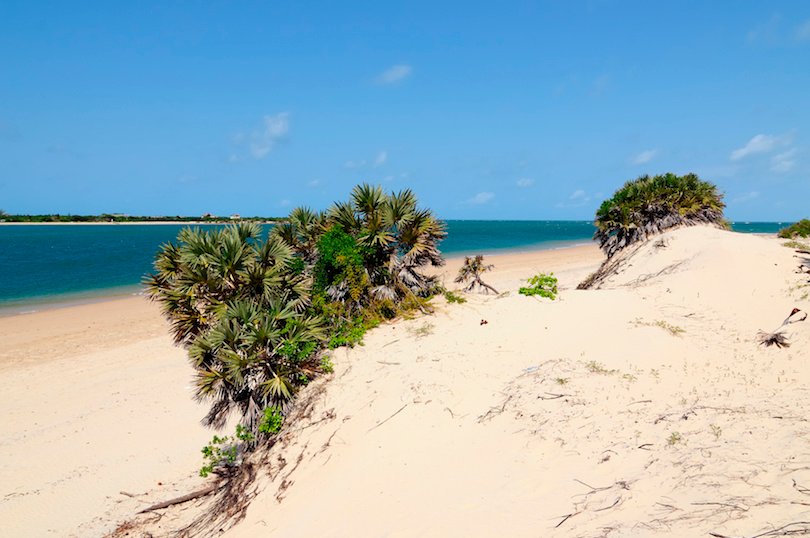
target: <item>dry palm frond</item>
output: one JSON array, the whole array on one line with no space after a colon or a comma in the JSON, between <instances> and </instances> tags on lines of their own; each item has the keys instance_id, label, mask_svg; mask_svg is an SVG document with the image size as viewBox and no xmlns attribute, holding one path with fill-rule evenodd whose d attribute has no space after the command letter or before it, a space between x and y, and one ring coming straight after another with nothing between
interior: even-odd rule
<instances>
[{"instance_id":1,"label":"dry palm frond","mask_svg":"<svg viewBox=\"0 0 810 538\"><path fill-rule=\"evenodd\" d=\"M778 348L789 347L790 344L787 338L783 333L779 332L768 333L764 331L759 331L757 335L760 345L764 345L768 347L775 344Z\"/></svg>"},{"instance_id":2,"label":"dry palm frond","mask_svg":"<svg viewBox=\"0 0 810 538\"><path fill-rule=\"evenodd\" d=\"M774 345L779 348L788 347L790 346L787 336L782 332L782 328L790 324L803 321L807 318L807 313L803 312L797 308L793 308L789 315L775 331L769 333L764 331L759 331L757 335L760 345L764 345L767 347ZM800 313L804 314L800 317L793 317Z\"/></svg>"}]
</instances>

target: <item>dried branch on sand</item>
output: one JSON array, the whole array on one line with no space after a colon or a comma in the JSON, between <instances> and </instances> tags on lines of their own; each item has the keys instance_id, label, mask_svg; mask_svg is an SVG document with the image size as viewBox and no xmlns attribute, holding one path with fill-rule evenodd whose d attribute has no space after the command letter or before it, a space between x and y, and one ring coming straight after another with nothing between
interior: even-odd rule
<instances>
[{"instance_id":1,"label":"dried branch on sand","mask_svg":"<svg viewBox=\"0 0 810 538\"><path fill-rule=\"evenodd\" d=\"M495 265L489 264L484 264L482 255L477 255L473 257L465 257L465 261L463 265L459 270L458 276L454 279L456 283L470 283L463 289L466 291L472 291L476 285L483 289L487 290L487 292L491 291L497 294L498 290L482 281L481 274L493 269Z\"/></svg>"}]
</instances>

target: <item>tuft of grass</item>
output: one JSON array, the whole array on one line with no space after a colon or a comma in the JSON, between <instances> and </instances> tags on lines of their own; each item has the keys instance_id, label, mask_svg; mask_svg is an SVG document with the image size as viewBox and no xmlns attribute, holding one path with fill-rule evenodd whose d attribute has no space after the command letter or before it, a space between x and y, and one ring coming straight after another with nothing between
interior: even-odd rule
<instances>
[{"instance_id":1,"label":"tuft of grass","mask_svg":"<svg viewBox=\"0 0 810 538\"><path fill-rule=\"evenodd\" d=\"M658 320L655 322L655 326L659 327L667 331L674 336L678 336L686 331L681 327L670 324L667 322L662 320Z\"/></svg>"},{"instance_id":2,"label":"tuft of grass","mask_svg":"<svg viewBox=\"0 0 810 538\"><path fill-rule=\"evenodd\" d=\"M444 296L448 303L464 304L468 300L461 295L448 290L444 292Z\"/></svg>"},{"instance_id":3,"label":"tuft of grass","mask_svg":"<svg viewBox=\"0 0 810 538\"><path fill-rule=\"evenodd\" d=\"M682 435L678 432L672 432L668 438L667 439L667 443L669 446L673 446L679 443L683 442L683 440Z\"/></svg>"},{"instance_id":4,"label":"tuft of grass","mask_svg":"<svg viewBox=\"0 0 810 538\"><path fill-rule=\"evenodd\" d=\"M783 242L783 246L793 249L798 250L810 250L810 245L796 240L791 240L784 243Z\"/></svg>"},{"instance_id":5,"label":"tuft of grass","mask_svg":"<svg viewBox=\"0 0 810 538\"><path fill-rule=\"evenodd\" d=\"M434 329L434 325L428 322L426 322L419 327L411 328L409 330L410 333L418 338L424 337L432 334Z\"/></svg>"},{"instance_id":6,"label":"tuft of grass","mask_svg":"<svg viewBox=\"0 0 810 538\"><path fill-rule=\"evenodd\" d=\"M716 441L717 439L718 441L722 433L722 430L720 426L714 424L710 424L711 432L715 437Z\"/></svg>"},{"instance_id":7,"label":"tuft of grass","mask_svg":"<svg viewBox=\"0 0 810 538\"><path fill-rule=\"evenodd\" d=\"M631 383L637 381L637 377L634 375L629 373L626 373L621 376L621 378Z\"/></svg>"},{"instance_id":8,"label":"tuft of grass","mask_svg":"<svg viewBox=\"0 0 810 538\"><path fill-rule=\"evenodd\" d=\"M687 331L683 328L669 323L663 320L657 320L654 322L647 322L637 319L633 323L637 326L653 326L658 327L665 330L674 336L679 336Z\"/></svg>"},{"instance_id":9,"label":"tuft of grass","mask_svg":"<svg viewBox=\"0 0 810 538\"><path fill-rule=\"evenodd\" d=\"M559 377L555 379L555 382L559 385L566 385L569 381L570 380L569 378L565 378Z\"/></svg>"},{"instance_id":10,"label":"tuft of grass","mask_svg":"<svg viewBox=\"0 0 810 538\"><path fill-rule=\"evenodd\" d=\"M618 372L614 369L610 370L606 368L602 364L592 360L588 362L585 366L588 371L592 373L596 373L606 375L610 375Z\"/></svg>"}]
</instances>

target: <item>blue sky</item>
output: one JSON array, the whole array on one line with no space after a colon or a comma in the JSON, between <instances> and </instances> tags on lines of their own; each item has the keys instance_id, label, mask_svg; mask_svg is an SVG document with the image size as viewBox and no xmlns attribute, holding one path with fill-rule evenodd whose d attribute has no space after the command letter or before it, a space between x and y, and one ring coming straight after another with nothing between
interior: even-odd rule
<instances>
[{"instance_id":1,"label":"blue sky","mask_svg":"<svg viewBox=\"0 0 810 538\"><path fill-rule=\"evenodd\" d=\"M245 2L5 2L0 7L0 207L8 212L171 214L285 214L295 204L324 208L362 180L393 190L410 187L444 218L590 219L600 201L627 180L646 173L694 171L726 192L727 216L737 220L792 220L810 215L810 1L623 2Z\"/></svg>"}]
</instances>

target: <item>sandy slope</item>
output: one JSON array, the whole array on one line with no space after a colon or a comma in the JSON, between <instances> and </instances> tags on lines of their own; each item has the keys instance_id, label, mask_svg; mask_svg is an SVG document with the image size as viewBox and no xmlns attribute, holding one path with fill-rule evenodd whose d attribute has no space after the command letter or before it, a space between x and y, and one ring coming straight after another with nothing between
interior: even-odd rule
<instances>
[{"instance_id":1,"label":"sandy slope","mask_svg":"<svg viewBox=\"0 0 810 538\"><path fill-rule=\"evenodd\" d=\"M760 348L754 339L758 329L774 329L794 306L810 311L806 288L795 288L808 277L795 274L796 257L776 240L700 227L671 232L641 248L601 290L579 291L573 289L589 269L587 262L558 273L564 286L559 302L520 297L513 290L536 269L558 269L551 260L501 265L490 281L508 296L469 295L467 304L441 306L435 315L384 326L367 335L366 346L336 353L334 379L314 383L303 397L299 414L264 458L256 485L244 493L254 498L241 522L229 529L228 536L682 536L748 536L810 517L810 458L810 438L807 348L810 343L810 321L789 326L792 348ZM169 535L206 512L224 516L203 534L233 525L235 520L211 508L210 499L175 508L129 535Z\"/></svg>"},{"instance_id":2,"label":"sandy slope","mask_svg":"<svg viewBox=\"0 0 810 538\"><path fill-rule=\"evenodd\" d=\"M244 536L706 536L708 532L747 537L810 516L810 452L807 348L810 343L810 321L789 326L790 349L762 348L754 342L757 329L774 329L794 306L810 309L793 254L773 239L698 227L674 231L640 249L601 290L579 291L572 289L601 259L593 248L492 258L497 267L489 280L504 296L468 295L465 305L439 304L435 315L402 321L372 330L363 347L335 352L336 373L309 386L275 447L256 457L258 477L238 498L252 500L240 522L211 497L140 518L120 536L172 536L205 513L217 516L215 526L193 527L195 534ZM159 362L149 354L147 337L132 344L144 362L143 371L130 371L135 361L119 348L79 355L88 367L114 361L104 379L107 390L131 390L139 414L112 399L64 397L74 427L83 426L95 404L109 411L85 441L104 440L102 423L163 429L151 443L133 444L125 462L121 446L100 448L92 459L106 463L91 483L77 476L51 486L46 496L4 497L0 521L21 532L20 514L41 514L43 506L61 505L71 522L98 516L80 529L87 536L109 529L140 507L196 488L199 445L211 434L194 430L199 412L183 392L189 374L180 350L171 350L165 336L155 336L153 353L168 359ZM4 408L17 405L11 430L21 432L1 445L3 470L18 492L54 482L65 465L50 459L81 454L81 439L51 423L45 447L35 460L25 453L40 448L29 427L18 427L24 412L45 415L52 407L17 393L2 395ZM537 271L556 271L564 288L558 301L527 298L515 293L522 280ZM72 367L32 369L30 376L51 375L64 392L87 375L73 375ZM114 495L124 484L145 496L134 499ZM23 367L0 371L13 385L25 371ZM33 481L28 477L44 459L50 467ZM171 482L172 491L152 486L157 475ZM153 467L162 452L173 460L162 469ZM26 393L42 398L46 391L34 384ZM445 272L451 278L458 265L450 263ZM155 399L174 409L168 416Z\"/></svg>"},{"instance_id":3,"label":"sandy slope","mask_svg":"<svg viewBox=\"0 0 810 538\"><path fill-rule=\"evenodd\" d=\"M157 308L138 297L101 303L0 318L0 366L2 425L0 440L0 535L5 537L62 536L95 536L144 504L142 495L147 491L170 496L178 492L174 483L184 479L200 460L199 449L212 434L197 423L204 410L190 398L191 375L183 351L173 346ZM119 492L135 494L134 499Z\"/></svg>"}]
</instances>

